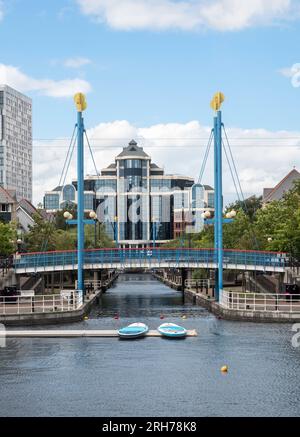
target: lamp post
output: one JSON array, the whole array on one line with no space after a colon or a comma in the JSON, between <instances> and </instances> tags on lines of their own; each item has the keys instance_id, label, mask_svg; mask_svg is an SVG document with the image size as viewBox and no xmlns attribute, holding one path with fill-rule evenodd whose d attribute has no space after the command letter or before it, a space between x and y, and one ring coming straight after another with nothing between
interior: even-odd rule
<instances>
[{"instance_id":1,"label":"lamp post","mask_svg":"<svg viewBox=\"0 0 300 437\"><path fill-rule=\"evenodd\" d=\"M114 237L116 244L117 249L119 245L118 240L118 218L116 215L114 218Z\"/></svg>"},{"instance_id":2,"label":"lamp post","mask_svg":"<svg viewBox=\"0 0 300 437\"><path fill-rule=\"evenodd\" d=\"M157 221L156 217L152 217L152 235L153 243L153 247L155 250L156 243L156 239L157 231L156 227Z\"/></svg>"},{"instance_id":3,"label":"lamp post","mask_svg":"<svg viewBox=\"0 0 300 437\"><path fill-rule=\"evenodd\" d=\"M17 241L17 252L20 253L21 253L22 247L23 242L22 239L18 238Z\"/></svg>"},{"instance_id":4,"label":"lamp post","mask_svg":"<svg viewBox=\"0 0 300 437\"><path fill-rule=\"evenodd\" d=\"M94 245L96 249L97 243L97 227L96 229L97 221L97 215L95 211L90 211L89 215L90 219L94 220Z\"/></svg>"}]
</instances>

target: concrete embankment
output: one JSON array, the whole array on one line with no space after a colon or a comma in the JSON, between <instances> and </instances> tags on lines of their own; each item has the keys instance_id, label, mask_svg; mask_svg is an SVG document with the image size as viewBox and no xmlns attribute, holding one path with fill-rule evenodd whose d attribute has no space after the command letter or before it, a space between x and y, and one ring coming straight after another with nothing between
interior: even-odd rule
<instances>
[{"instance_id":1,"label":"concrete embankment","mask_svg":"<svg viewBox=\"0 0 300 437\"><path fill-rule=\"evenodd\" d=\"M91 311L92 307L98 303L101 296L106 290L110 288L119 275L115 274L106 285L101 287L101 289L89 294L85 297L85 301L82 307L76 310L60 312L31 313L9 314L0 314L0 323L1 323L7 326L24 326L57 324L70 323L80 321Z\"/></svg>"},{"instance_id":2,"label":"concrete embankment","mask_svg":"<svg viewBox=\"0 0 300 437\"><path fill-rule=\"evenodd\" d=\"M186 298L195 304L205 308L213 314L226 320L247 322L264 323L293 323L300 322L300 314L296 313L269 311L253 311L247 310L245 311L229 309L223 307L214 301L202 295L190 290L186 290L184 293Z\"/></svg>"},{"instance_id":3,"label":"concrete embankment","mask_svg":"<svg viewBox=\"0 0 300 437\"><path fill-rule=\"evenodd\" d=\"M174 278L164 277L154 272L155 273L152 273L155 278L169 287L178 291L181 291L182 289L182 284L180 280L180 278L174 276Z\"/></svg>"}]
</instances>

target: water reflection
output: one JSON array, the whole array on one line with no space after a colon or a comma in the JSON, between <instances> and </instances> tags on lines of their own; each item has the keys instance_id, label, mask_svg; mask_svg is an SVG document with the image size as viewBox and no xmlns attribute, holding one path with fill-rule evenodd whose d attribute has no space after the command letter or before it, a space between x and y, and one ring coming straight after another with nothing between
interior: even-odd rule
<instances>
[{"instance_id":1,"label":"water reflection","mask_svg":"<svg viewBox=\"0 0 300 437\"><path fill-rule=\"evenodd\" d=\"M154 330L163 320L179 322L189 329L197 329L199 336L178 342L149 338L136 342L123 342L116 339L9 339L5 349L0 349L0 415L5 416L76 416L80 415L91 416L225 416L300 415L300 351L291 347L291 326L226 322L215 318L205 310L183 302L182 294L168 288L148 275L126 275L120 277L115 286L103 296L98 307L94 308L88 320L63 328L115 329L135 320L145 321ZM219 368L226 363L229 367L229 374L222 375ZM119 319L113 318L118 313Z\"/></svg>"}]
</instances>

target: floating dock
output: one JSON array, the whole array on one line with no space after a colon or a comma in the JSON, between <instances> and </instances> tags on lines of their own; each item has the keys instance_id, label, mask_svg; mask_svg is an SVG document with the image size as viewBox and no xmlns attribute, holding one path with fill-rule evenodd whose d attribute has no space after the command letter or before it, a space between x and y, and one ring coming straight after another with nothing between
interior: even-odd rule
<instances>
[{"instance_id":1,"label":"floating dock","mask_svg":"<svg viewBox=\"0 0 300 437\"><path fill-rule=\"evenodd\" d=\"M3 332L3 336L7 338L80 338L84 337L89 338L110 338L119 337L117 330L21 330L12 330ZM144 336L149 337L163 337L157 330L151 330ZM195 330L187 330L187 337L194 337L198 336L197 331Z\"/></svg>"}]
</instances>

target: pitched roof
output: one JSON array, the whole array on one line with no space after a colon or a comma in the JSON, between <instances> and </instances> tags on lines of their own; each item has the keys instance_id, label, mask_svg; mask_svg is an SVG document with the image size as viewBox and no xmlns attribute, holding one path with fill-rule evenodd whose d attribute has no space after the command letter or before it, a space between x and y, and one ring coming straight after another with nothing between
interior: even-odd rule
<instances>
[{"instance_id":1,"label":"pitched roof","mask_svg":"<svg viewBox=\"0 0 300 437\"><path fill-rule=\"evenodd\" d=\"M142 147L138 147L136 142L133 140L132 140L127 147L123 148L123 151L117 156L117 160L119 158L125 157L136 156L143 158L148 158L150 159L149 155L147 155L144 151Z\"/></svg>"},{"instance_id":2,"label":"pitched roof","mask_svg":"<svg viewBox=\"0 0 300 437\"><path fill-rule=\"evenodd\" d=\"M36 208L26 199L22 198L18 203L18 207L21 207L25 212L31 216L34 214L36 214L38 212Z\"/></svg>"},{"instance_id":3,"label":"pitched roof","mask_svg":"<svg viewBox=\"0 0 300 437\"><path fill-rule=\"evenodd\" d=\"M270 190L267 194L265 198L264 197L264 202L267 202L272 196L290 177L294 175L295 176L295 180L300 178L300 174L295 168L289 172L273 189L267 189L265 190Z\"/></svg>"},{"instance_id":4,"label":"pitched roof","mask_svg":"<svg viewBox=\"0 0 300 437\"><path fill-rule=\"evenodd\" d=\"M15 200L10 193L10 192L2 187L0 187L0 203L5 204L11 204L15 203Z\"/></svg>"}]
</instances>

